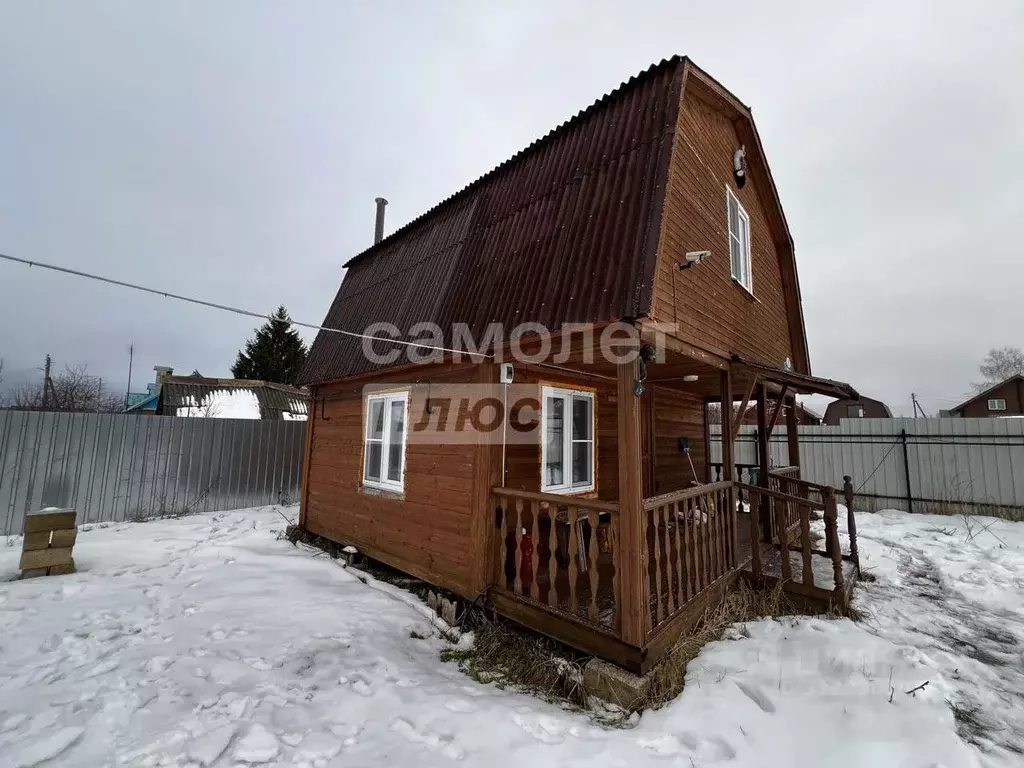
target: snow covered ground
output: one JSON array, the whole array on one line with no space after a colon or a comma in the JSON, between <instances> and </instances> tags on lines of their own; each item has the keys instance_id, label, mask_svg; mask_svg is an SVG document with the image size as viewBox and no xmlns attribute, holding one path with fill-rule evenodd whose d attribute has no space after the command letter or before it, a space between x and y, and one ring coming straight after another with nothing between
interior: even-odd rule
<instances>
[{"instance_id":1,"label":"snow covered ground","mask_svg":"<svg viewBox=\"0 0 1024 768\"><path fill-rule=\"evenodd\" d=\"M79 574L14 582L21 540L0 547L0 696L0 766L289 765L326 766L476 765L499 766L616 766L664 763L691 766L1006 766L1023 764L1024 704L1024 525L977 519L969 532L962 519L885 513L858 516L863 565L878 579L859 588L857 602L868 617L864 622L793 619L753 622L706 648L690 666L685 693L663 710L645 713L629 728L611 729L532 697L477 684L437 657L444 646L423 605L393 587L363 583L336 563L276 538L285 523L277 509L264 508L145 523L97 526L80 534L75 551Z\"/></svg>"}]
</instances>

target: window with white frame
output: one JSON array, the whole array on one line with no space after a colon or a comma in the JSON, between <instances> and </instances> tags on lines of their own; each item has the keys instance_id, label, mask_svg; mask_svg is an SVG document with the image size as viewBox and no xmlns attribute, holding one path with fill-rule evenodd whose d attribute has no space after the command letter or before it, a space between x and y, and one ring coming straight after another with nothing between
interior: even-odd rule
<instances>
[{"instance_id":1,"label":"window with white frame","mask_svg":"<svg viewBox=\"0 0 1024 768\"><path fill-rule=\"evenodd\" d=\"M545 492L566 493L593 491L595 486L594 415L594 395L590 392L547 387L542 388L542 441L541 490Z\"/></svg>"},{"instance_id":2,"label":"window with white frame","mask_svg":"<svg viewBox=\"0 0 1024 768\"><path fill-rule=\"evenodd\" d=\"M1006 403L1005 399L988 399L988 409L991 411L1006 411Z\"/></svg>"},{"instance_id":3,"label":"window with white frame","mask_svg":"<svg viewBox=\"0 0 1024 768\"><path fill-rule=\"evenodd\" d=\"M848 416L852 418L864 418L864 405L848 405Z\"/></svg>"},{"instance_id":4,"label":"window with white frame","mask_svg":"<svg viewBox=\"0 0 1024 768\"><path fill-rule=\"evenodd\" d=\"M727 210L730 250L731 276L748 291L752 292L750 228L749 216L731 189L727 186Z\"/></svg>"},{"instance_id":5,"label":"window with white frame","mask_svg":"<svg viewBox=\"0 0 1024 768\"><path fill-rule=\"evenodd\" d=\"M365 486L399 492L403 491L406 447L406 416L408 397L407 391L368 395L366 403L366 423L364 441L364 463L363 482Z\"/></svg>"}]
</instances>

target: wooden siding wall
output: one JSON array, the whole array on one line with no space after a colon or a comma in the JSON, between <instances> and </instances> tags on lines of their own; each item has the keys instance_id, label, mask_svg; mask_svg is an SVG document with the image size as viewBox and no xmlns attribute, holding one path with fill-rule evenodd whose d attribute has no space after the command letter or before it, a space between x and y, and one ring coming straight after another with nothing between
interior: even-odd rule
<instances>
[{"instance_id":1,"label":"wooden siding wall","mask_svg":"<svg viewBox=\"0 0 1024 768\"><path fill-rule=\"evenodd\" d=\"M328 397L323 406L328 418L324 420L320 403L310 410L311 440L303 515L304 525L312 532L338 542L351 543L373 557L434 584L472 598L482 589L485 526L474 511L479 505L480 486L475 483L480 451L478 445L408 445L404 499L361 489L363 416L362 382L341 387L319 387L314 394ZM416 381L458 383L478 381L488 366L440 366L376 379L372 383ZM481 486L490 478L480 477ZM486 476L486 465L478 469Z\"/></svg>"},{"instance_id":2,"label":"wooden siding wall","mask_svg":"<svg viewBox=\"0 0 1024 768\"><path fill-rule=\"evenodd\" d=\"M662 234L659 250L653 313L654 320L677 324L679 338L709 352L728 358L733 352L752 360L780 365L793 354L779 258L762 200L770 200L767 190L762 198L752 178L738 191L733 179L733 155L742 143L732 119L696 95L694 86L687 86L679 113L667 188ZM731 280L726 194L726 183L733 189L750 217L753 298ZM685 262L686 251L711 250L712 259L679 273L676 264Z\"/></svg>"},{"instance_id":3,"label":"wooden siding wall","mask_svg":"<svg viewBox=\"0 0 1024 768\"><path fill-rule=\"evenodd\" d=\"M700 397L680 391L659 387L653 391L655 451L655 495L688 488L694 478L687 456L679 450L679 438L688 438L690 446L690 457L699 482L709 482L706 459L703 401Z\"/></svg>"},{"instance_id":4,"label":"wooden siding wall","mask_svg":"<svg viewBox=\"0 0 1024 768\"><path fill-rule=\"evenodd\" d=\"M536 384L540 395L540 387L544 385L590 390L595 392L596 408L596 496L603 500L618 501L618 466L617 449L616 386L614 381L578 376L566 372L521 366L516 366L515 385ZM506 467L507 471L506 484L509 488L534 492L540 492L541 467L541 452L539 443L525 445L511 445L507 447Z\"/></svg>"},{"instance_id":5,"label":"wooden siding wall","mask_svg":"<svg viewBox=\"0 0 1024 768\"><path fill-rule=\"evenodd\" d=\"M500 484L500 445L428 445L412 443L407 448L405 490L401 497L361 489L363 441L363 387L372 380L318 387L310 420L308 468L303 493L302 522L310 531L340 543L352 544L373 558L467 597L474 597L488 585L488 537L493 529L488 502L491 488ZM680 436L690 439L691 454L699 478L706 479L702 399L689 394L657 386L648 390L650 448L644 471L653 471L655 479L650 495L688 487L693 477L688 462L677 446ZM597 408L597 498L618 502L618 420L615 382L556 371L516 366L515 385L532 383L595 390ZM496 366L442 365L372 379L373 385L414 383L472 383L493 380ZM507 446L508 488L537 492L540 487L540 444ZM413 399L426 395L414 391Z\"/></svg>"}]
</instances>

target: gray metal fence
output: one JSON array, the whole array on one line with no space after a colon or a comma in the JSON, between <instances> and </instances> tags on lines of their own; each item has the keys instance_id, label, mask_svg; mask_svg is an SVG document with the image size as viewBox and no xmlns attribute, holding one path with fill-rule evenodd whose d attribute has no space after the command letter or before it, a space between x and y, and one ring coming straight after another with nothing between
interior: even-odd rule
<instances>
[{"instance_id":1,"label":"gray metal fence","mask_svg":"<svg viewBox=\"0 0 1024 768\"><path fill-rule=\"evenodd\" d=\"M113 414L0 411L0 534L20 534L25 512L49 506L77 508L79 523L144 519L150 517L298 501L306 422L187 418Z\"/></svg>"},{"instance_id":2,"label":"gray metal fence","mask_svg":"<svg viewBox=\"0 0 1024 768\"><path fill-rule=\"evenodd\" d=\"M877 507L889 507L920 512L977 512L1024 520L1024 419L874 418L870 419L844 419L839 426L799 426L799 446L803 479L841 487L843 474L850 474L861 498ZM757 464L756 427L742 426L737 442L736 463ZM789 463L786 428L779 426L773 431L769 447L771 466L783 466ZM711 462L721 462L720 425L711 425Z\"/></svg>"}]
</instances>

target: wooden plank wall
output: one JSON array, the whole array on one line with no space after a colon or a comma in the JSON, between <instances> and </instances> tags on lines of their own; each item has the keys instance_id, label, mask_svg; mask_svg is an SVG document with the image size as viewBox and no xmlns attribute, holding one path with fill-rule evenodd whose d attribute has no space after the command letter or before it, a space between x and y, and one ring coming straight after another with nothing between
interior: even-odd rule
<instances>
[{"instance_id":1,"label":"wooden plank wall","mask_svg":"<svg viewBox=\"0 0 1024 768\"><path fill-rule=\"evenodd\" d=\"M690 446L690 457L699 482L708 482L703 414L703 399L696 395L656 386L653 391L655 463L655 495L688 488L695 478L686 455L679 451L679 438L688 438Z\"/></svg>"},{"instance_id":2,"label":"wooden plank wall","mask_svg":"<svg viewBox=\"0 0 1024 768\"><path fill-rule=\"evenodd\" d=\"M733 154L743 144L730 117L700 98L692 82L686 88L678 119L669 176L658 260L653 317L658 321L678 324L678 338L722 357L737 353L750 359L779 364L793 355L779 257L763 202L770 200L768 190L759 190L753 178L738 190L733 179ZM753 297L731 280L726 194L726 183L734 190L750 217ZM675 264L684 262L686 251L711 250L712 259L680 273Z\"/></svg>"},{"instance_id":3,"label":"wooden plank wall","mask_svg":"<svg viewBox=\"0 0 1024 768\"><path fill-rule=\"evenodd\" d=\"M602 500L618 501L618 466L616 406L616 386L614 381L577 375L570 372L518 365L515 374L515 385L536 384L538 400L543 385L594 391L596 402L596 453L597 457L596 496ZM541 454L539 442L527 445L510 445L507 449L507 487L515 489L536 492L540 491L541 470L540 466Z\"/></svg>"},{"instance_id":4,"label":"wooden plank wall","mask_svg":"<svg viewBox=\"0 0 1024 768\"><path fill-rule=\"evenodd\" d=\"M353 544L371 556L411 574L471 598L482 590L483 527L473 518L478 488L473 484L479 450L478 445L408 445L404 499L361 489L363 415L362 383L321 388L314 394L327 397L324 406L328 419L324 420L319 402L310 423L312 433L303 520L309 530L337 542ZM385 376L373 381L452 383L475 382L480 378L480 367L469 364L458 366L441 366Z\"/></svg>"},{"instance_id":5,"label":"wooden plank wall","mask_svg":"<svg viewBox=\"0 0 1024 768\"><path fill-rule=\"evenodd\" d=\"M302 519L309 530L337 542L355 545L372 557L466 597L473 597L487 586L488 537L492 529L489 504L491 487L500 483L500 446L410 444L407 451L405 492L401 498L361 488L363 437L363 388L368 380L319 388L314 395L327 398L313 409ZM688 437L698 475L705 477L702 401L695 396L663 388L649 389L653 454L651 463L659 493L689 486L692 477L686 457L678 451L678 437ZM597 498L619 501L616 382L553 370L516 366L516 384L545 385L595 390L597 406ZM446 365L381 376L372 383L469 383L489 380L495 366ZM540 446L533 444L507 446L508 487L528 491L540 490Z\"/></svg>"}]
</instances>

